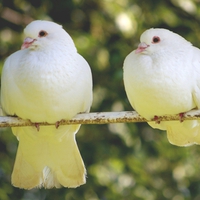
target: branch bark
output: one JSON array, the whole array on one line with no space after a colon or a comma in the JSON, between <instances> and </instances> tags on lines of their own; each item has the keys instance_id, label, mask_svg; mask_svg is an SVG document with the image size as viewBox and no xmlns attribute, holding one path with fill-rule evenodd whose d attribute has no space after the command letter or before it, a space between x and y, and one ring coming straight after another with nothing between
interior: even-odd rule
<instances>
[{"instance_id":1,"label":"branch bark","mask_svg":"<svg viewBox=\"0 0 200 200\"><path fill-rule=\"evenodd\" d=\"M85 113L77 114L73 119L69 120L62 120L59 125L80 124L100 124L119 123L127 123L142 122L146 122L155 121L155 119L149 120L147 120L139 115L137 112L133 111L125 111L121 112L107 112L89 113ZM4 116L0 117L0 127L15 127L28 126L32 126L35 125L28 120L24 120L17 117L12 117L8 116L2 117ZM171 121L180 120L180 116L178 115L172 115L168 116L161 116L156 119L159 121ZM199 119L200 121L200 110L198 114L198 112L194 112L194 114L187 115L182 118L184 120L194 120ZM51 124L44 122L40 122L42 123L38 123L38 125L43 126L51 125L55 125L56 124Z\"/></svg>"}]
</instances>

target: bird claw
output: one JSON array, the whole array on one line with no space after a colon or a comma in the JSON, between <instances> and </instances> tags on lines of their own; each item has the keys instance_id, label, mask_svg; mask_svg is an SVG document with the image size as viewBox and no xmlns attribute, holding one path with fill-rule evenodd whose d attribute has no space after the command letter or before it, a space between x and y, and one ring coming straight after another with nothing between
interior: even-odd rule
<instances>
[{"instance_id":1,"label":"bird claw","mask_svg":"<svg viewBox=\"0 0 200 200\"><path fill-rule=\"evenodd\" d=\"M39 133L40 127L39 123L34 123L34 125L36 128Z\"/></svg>"},{"instance_id":2,"label":"bird claw","mask_svg":"<svg viewBox=\"0 0 200 200\"><path fill-rule=\"evenodd\" d=\"M60 125L60 121L57 121L55 124L56 129L58 129L58 128Z\"/></svg>"},{"instance_id":3,"label":"bird claw","mask_svg":"<svg viewBox=\"0 0 200 200\"><path fill-rule=\"evenodd\" d=\"M65 120L62 119L62 120L56 122L55 125L56 129L58 129L61 123L65 121Z\"/></svg>"},{"instance_id":4,"label":"bird claw","mask_svg":"<svg viewBox=\"0 0 200 200\"><path fill-rule=\"evenodd\" d=\"M27 120L34 125L34 128L35 126L38 132L39 132L40 128L40 127L39 123L35 122L34 123L30 120Z\"/></svg>"},{"instance_id":5,"label":"bird claw","mask_svg":"<svg viewBox=\"0 0 200 200\"><path fill-rule=\"evenodd\" d=\"M154 120L156 124L160 124L160 122L159 117L155 115L154 118Z\"/></svg>"},{"instance_id":6,"label":"bird claw","mask_svg":"<svg viewBox=\"0 0 200 200\"><path fill-rule=\"evenodd\" d=\"M184 113L179 113L179 121L181 122L185 121L183 120L184 114Z\"/></svg>"}]
</instances>

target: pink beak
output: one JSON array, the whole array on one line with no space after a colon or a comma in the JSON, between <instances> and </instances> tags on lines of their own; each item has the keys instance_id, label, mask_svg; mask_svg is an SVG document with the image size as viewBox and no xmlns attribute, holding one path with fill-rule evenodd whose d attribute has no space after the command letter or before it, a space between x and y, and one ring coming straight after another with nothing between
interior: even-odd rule
<instances>
[{"instance_id":1,"label":"pink beak","mask_svg":"<svg viewBox=\"0 0 200 200\"><path fill-rule=\"evenodd\" d=\"M36 40L28 37L26 38L25 38L23 43L21 47L22 50L28 48L30 45L31 47L31 44Z\"/></svg>"},{"instance_id":2,"label":"pink beak","mask_svg":"<svg viewBox=\"0 0 200 200\"><path fill-rule=\"evenodd\" d=\"M149 47L150 46L145 43L143 42L139 44L137 49L135 51L136 54L139 53L143 52L145 49Z\"/></svg>"}]
</instances>

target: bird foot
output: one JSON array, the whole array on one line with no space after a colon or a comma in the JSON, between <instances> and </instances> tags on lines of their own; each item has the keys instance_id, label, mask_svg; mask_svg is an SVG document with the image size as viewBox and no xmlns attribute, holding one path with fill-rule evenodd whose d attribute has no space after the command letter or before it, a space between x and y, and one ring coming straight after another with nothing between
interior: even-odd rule
<instances>
[{"instance_id":1,"label":"bird foot","mask_svg":"<svg viewBox=\"0 0 200 200\"><path fill-rule=\"evenodd\" d=\"M35 126L38 132L39 132L40 128L40 127L39 123L35 122L32 122L31 120L27 120L34 125L34 128Z\"/></svg>"},{"instance_id":2,"label":"bird foot","mask_svg":"<svg viewBox=\"0 0 200 200\"><path fill-rule=\"evenodd\" d=\"M36 128L39 133L40 127L39 123L34 123L34 125Z\"/></svg>"},{"instance_id":3,"label":"bird foot","mask_svg":"<svg viewBox=\"0 0 200 200\"><path fill-rule=\"evenodd\" d=\"M185 113L179 113L179 121L181 122L185 121L183 119Z\"/></svg>"},{"instance_id":4,"label":"bird foot","mask_svg":"<svg viewBox=\"0 0 200 200\"><path fill-rule=\"evenodd\" d=\"M56 129L58 129L61 123L65 121L65 120L62 119L62 120L56 122L55 125Z\"/></svg>"},{"instance_id":5,"label":"bird foot","mask_svg":"<svg viewBox=\"0 0 200 200\"><path fill-rule=\"evenodd\" d=\"M154 118L154 120L156 124L160 124L160 122L159 117L155 115Z\"/></svg>"}]
</instances>

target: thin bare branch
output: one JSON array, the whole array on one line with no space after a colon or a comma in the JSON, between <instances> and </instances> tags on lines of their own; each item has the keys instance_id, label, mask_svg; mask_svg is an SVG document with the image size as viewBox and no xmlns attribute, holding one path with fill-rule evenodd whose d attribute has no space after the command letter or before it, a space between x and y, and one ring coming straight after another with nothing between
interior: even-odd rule
<instances>
[{"instance_id":1,"label":"thin bare branch","mask_svg":"<svg viewBox=\"0 0 200 200\"><path fill-rule=\"evenodd\" d=\"M62 120L59 125L76 124L99 124L120 123L127 123L156 121L154 119L150 120L147 120L139 115L134 111L124 111L122 112L109 112L89 113L85 113L77 114L73 119L69 120ZM33 126L33 122L32 124L29 120L24 120L16 117L12 117L7 116L3 117L0 117L0 127L10 127L29 126ZM161 116L156 119L159 121L171 121L180 120L180 116L178 115L175 115L171 116ZM198 114L198 112L189 115L182 118L184 120L189 120L200 119L200 110ZM38 123L38 125L42 126L42 125L46 126L47 125L55 125L53 124L49 124L45 122Z\"/></svg>"}]
</instances>

